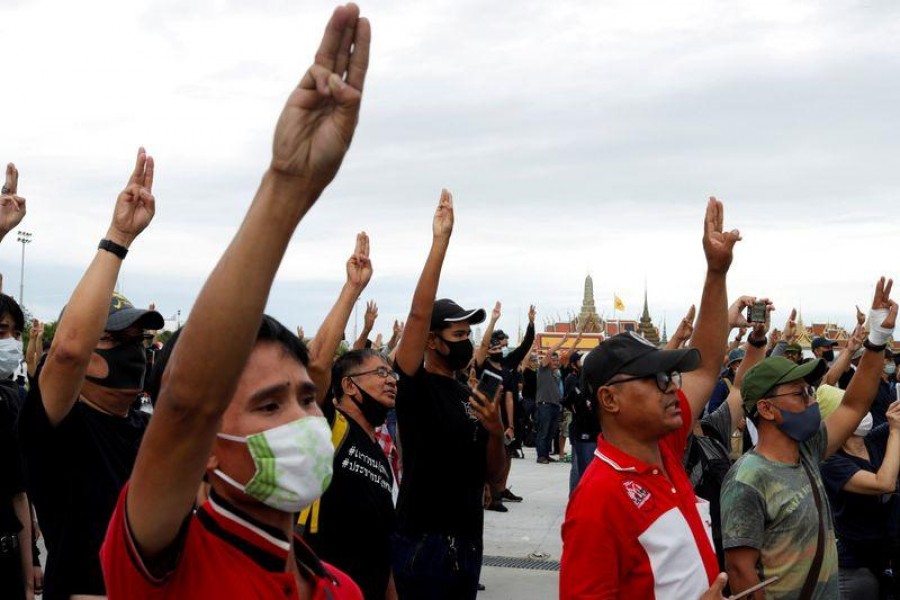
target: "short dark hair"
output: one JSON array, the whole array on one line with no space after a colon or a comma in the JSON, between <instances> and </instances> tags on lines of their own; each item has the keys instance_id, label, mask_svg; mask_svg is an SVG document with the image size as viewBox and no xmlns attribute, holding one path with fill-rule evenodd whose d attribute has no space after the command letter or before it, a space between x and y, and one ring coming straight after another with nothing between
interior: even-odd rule
<instances>
[{"instance_id":1,"label":"short dark hair","mask_svg":"<svg viewBox=\"0 0 900 600\"><path fill-rule=\"evenodd\" d=\"M333 364L332 371L332 381L331 390L333 395L336 400L340 399L343 395L342 380L349 373L361 367L368 358L372 357L376 357L387 363L387 361L383 355L374 349L367 348L365 349L357 349L349 351L344 354Z\"/></svg>"},{"instance_id":2,"label":"short dark hair","mask_svg":"<svg viewBox=\"0 0 900 600\"><path fill-rule=\"evenodd\" d=\"M300 364L307 368L309 361L309 353L304 343L292 332L271 316L264 315L255 341L270 341L280 344L286 351L290 355L297 359ZM180 337L183 327L176 331L164 346L156 353L153 367L144 390L150 395L153 404L157 400L160 390L162 378L172 353Z\"/></svg>"},{"instance_id":3,"label":"short dark hair","mask_svg":"<svg viewBox=\"0 0 900 600\"><path fill-rule=\"evenodd\" d=\"M14 328L16 332L23 332L25 327L25 318L22 310L18 303L9 295L0 293L0 319L2 319L8 315L10 315L14 323Z\"/></svg>"}]
</instances>

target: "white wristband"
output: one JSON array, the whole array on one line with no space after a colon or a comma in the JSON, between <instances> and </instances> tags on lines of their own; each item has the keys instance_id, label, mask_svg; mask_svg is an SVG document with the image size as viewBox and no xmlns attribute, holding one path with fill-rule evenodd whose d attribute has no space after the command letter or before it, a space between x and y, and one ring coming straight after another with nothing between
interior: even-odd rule
<instances>
[{"instance_id":1,"label":"white wristband","mask_svg":"<svg viewBox=\"0 0 900 600\"><path fill-rule=\"evenodd\" d=\"M889 315L889 309L884 308L882 309L871 309L869 315L870 330L868 336L869 342L873 345L879 346L886 345L892 336L895 328L888 328L882 327L883 323Z\"/></svg>"}]
</instances>

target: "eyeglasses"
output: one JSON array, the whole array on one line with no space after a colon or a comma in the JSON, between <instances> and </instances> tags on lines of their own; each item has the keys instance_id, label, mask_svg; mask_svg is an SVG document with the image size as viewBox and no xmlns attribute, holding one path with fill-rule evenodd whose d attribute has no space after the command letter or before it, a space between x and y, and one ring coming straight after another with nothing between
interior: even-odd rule
<instances>
[{"instance_id":1,"label":"eyeglasses","mask_svg":"<svg viewBox=\"0 0 900 600\"><path fill-rule=\"evenodd\" d=\"M768 396L766 396L762 399L772 399L780 397L795 396L793 395L801 396L802 399L807 402L811 400L815 395L815 391L812 386L805 386L804 388L790 392Z\"/></svg>"},{"instance_id":2,"label":"eyeglasses","mask_svg":"<svg viewBox=\"0 0 900 600\"><path fill-rule=\"evenodd\" d=\"M383 378L391 378L398 382L400 377L398 373L386 367L383 366L367 371L351 374L346 375L346 377L353 377L365 375L374 373Z\"/></svg>"},{"instance_id":3,"label":"eyeglasses","mask_svg":"<svg viewBox=\"0 0 900 600\"><path fill-rule=\"evenodd\" d=\"M663 392L667 391L671 383L674 383L676 389L680 389L682 381L682 376L680 372L674 371L670 373L660 372L653 375L650 375L631 377L608 383L607 385L613 385L632 381L655 378L658 389Z\"/></svg>"}]
</instances>

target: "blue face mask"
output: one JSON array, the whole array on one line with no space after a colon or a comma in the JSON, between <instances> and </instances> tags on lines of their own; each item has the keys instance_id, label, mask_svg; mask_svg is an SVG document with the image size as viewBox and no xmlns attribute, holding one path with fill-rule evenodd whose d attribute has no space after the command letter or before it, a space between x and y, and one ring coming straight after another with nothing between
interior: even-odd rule
<instances>
[{"instance_id":1,"label":"blue face mask","mask_svg":"<svg viewBox=\"0 0 900 600\"><path fill-rule=\"evenodd\" d=\"M783 422L776 426L789 437L798 443L802 443L810 439L819 431L821 423L821 415L818 403L814 402L804 410L800 412L791 412L779 409L782 416Z\"/></svg>"}]
</instances>

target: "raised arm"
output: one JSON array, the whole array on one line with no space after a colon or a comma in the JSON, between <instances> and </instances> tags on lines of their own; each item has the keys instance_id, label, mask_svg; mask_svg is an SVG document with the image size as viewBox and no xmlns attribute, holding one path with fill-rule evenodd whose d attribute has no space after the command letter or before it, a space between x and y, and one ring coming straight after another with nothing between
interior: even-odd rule
<instances>
[{"instance_id":1,"label":"raised arm","mask_svg":"<svg viewBox=\"0 0 900 600\"><path fill-rule=\"evenodd\" d=\"M535 333L534 320L536 315L535 306L531 305L529 309L528 316L529 322L524 336L521 343L505 357L503 363L505 367L512 369L516 368L528 355L535 338Z\"/></svg>"},{"instance_id":2,"label":"raised arm","mask_svg":"<svg viewBox=\"0 0 900 600\"><path fill-rule=\"evenodd\" d=\"M501 315L501 302L497 301L491 313L490 319L485 329L481 342L474 352L475 364L480 368L486 359L489 351L491 338L492 338L495 326Z\"/></svg>"},{"instance_id":3,"label":"raised arm","mask_svg":"<svg viewBox=\"0 0 900 600\"><path fill-rule=\"evenodd\" d=\"M377 305L374 300L370 300L367 304L364 319L364 326L358 338L354 342L353 349L365 349L376 320L378 316L378 310Z\"/></svg>"},{"instance_id":4,"label":"raised arm","mask_svg":"<svg viewBox=\"0 0 900 600\"><path fill-rule=\"evenodd\" d=\"M241 226L202 289L169 360L153 416L138 453L127 497L127 515L131 531L144 560L155 561L175 542L185 518L189 515L223 416L231 400L243 368L253 348L273 279L295 228L336 174L355 132L368 60L370 29L368 21L359 18L359 8L351 4L334 10L315 60L289 98L276 126L272 160Z\"/></svg>"},{"instance_id":5,"label":"raised arm","mask_svg":"<svg viewBox=\"0 0 900 600\"><path fill-rule=\"evenodd\" d=\"M41 357L43 354L43 340L44 326L42 322L37 319L32 319L32 327L29 336L29 340L25 355L28 376L33 377L35 373Z\"/></svg>"},{"instance_id":6,"label":"raised arm","mask_svg":"<svg viewBox=\"0 0 900 600\"><path fill-rule=\"evenodd\" d=\"M552 359L552 355L558 352L560 348L564 345L569 338L569 332L565 332L562 338L547 351L541 360L541 366L545 367L549 367Z\"/></svg>"},{"instance_id":7,"label":"raised arm","mask_svg":"<svg viewBox=\"0 0 900 600\"><path fill-rule=\"evenodd\" d=\"M774 311L774 305L767 299L763 298L759 300L766 303L766 321L762 323L751 323L750 329L744 357L736 373L732 388L726 400L729 406L731 418L731 433L736 429L744 415L741 394L741 387L744 376L750 369L765 358L766 337L771 321L771 312ZM741 297L751 300L750 305L757 300L751 297ZM743 299L738 299L737 303L744 305Z\"/></svg>"},{"instance_id":8,"label":"raised arm","mask_svg":"<svg viewBox=\"0 0 900 600\"><path fill-rule=\"evenodd\" d=\"M92 354L104 331L113 291L123 260L111 251L98 248L92 261L67 303L39 379L43 404L50 423L55 426L65 418L78 398ZM112 220L105 239L127 249L152 220L155 212L155 201L152 191L154 172L153 160L142 147L138 152L135 167L124 190L118 195Z\"/></svg>"},{"instance_id":9,"label":"raised arm","mask_svg":"<svg viewBox=\"0 0 900 600\"><path fill-rule=\"evenodd\" d=\"M868 495L892 494L896 491L900 466L900 401L893 401L886 412L889 430L885 454L881 465L875 474L860 468L844 485L843 490L852 493Z\"/></svg>"},{"instance_id":10,"label":"raised arm","mask_svg":"<svg viewBox=\"0 0 900 600\"><path fill-rule=\"evenodd\" d=\"M17 195L18 187L18 171L13 163L8 163L6 170L5 183L0 191L0 240L2 240L6 235L20 224L26 213L26 199Z\"/></svg>"},{"instance_id":11,"label":"raised arm","mask_svg":"<svg viewBox=\"0 0 900 600\"><path fill-rule=\"evenodd\" d=\"M869 316L870 330L864 354L840 404L825 421L828 441L825 457L829 456L839 449L857 427L869 409L876 395L884 363L884 347L892 337L898 310L897 303L889 298L893 282L882 277L877 284L872 309Z\"/></svg>"},{"instance_id":12,"label":"raised arm","mask_svg":"<svg viewBox=\"0 0 900 600\"><path fill-rule=\"evenodd\" d=\"M693 333L695 314L696 312L695 305L692 304L684 318L680 322L675 332L669 340L665 348L667 350L674 350L683 347L690 339Z\"/></svg>"},{"instance_id":13,"label":"raised arm","mask_svg":"<svg viewBox=\"0 0 900 600\"><path fill-rule=\"evenodd\" d=\"M414 375L423 362L426 342L429 331L433 307L438 287L443 263L448 247L453 228L454 218L452 195L444 188L434 217L432 245L414 294L409 314L403 330L403 335L396 348L395 359L398 368L408 375Z\"/></svg>"},{"instance_id":14,"label":"raised arm","mask_svg":"<svg viewBox=\"0 0 900 600\"><path fill-rule=\"evenodd\" d=\"M852 356L861 348L865 333L861 325L857 325L849 339L846 347L835 359L823 379L823 383L832 386L837 386L842 375L850 368Z\"/></svg>"},{"instance_id":15,"label":"raised arm","mask_svg":"<svg viewBox=\"0 0 900 600\"><path fill-rule=\"evenodd\" d=\"M403 329L403 325L397 320L395 320L392 327L392 333L391 337L388 341L386 348L389 353L392 353L399 341Z\"/></svg>"},{"instance_id":16,"label":"raised arm","mask_svg":"<svg viewBox=\"0 0 900 600\"><path fill-rule=\"evenodd\" d=\"M691 346L699 350L701 355L701 366L696 370L683 375L683 390L691 406L693 420L697 419L710 396L719 376L726 346L729 326L726 279L733 257L733 246L741 239L738 230L723 232L724 210L722 203L711 197L706 210L703 244L707 265L707 271L697 321L691 340Z\"/></svg>"},{"instance_id":17,"label":"raised arm","mask_svg":"<svg viewBox=\"0 0 900 600\"><path fill-rule=\"evenodd\" d=\"M310 363L308 369L311 378L317 386L316 399L321 404L327 395L331 380L331 372L335 354L340 344L349 319L356 302L371 279L373 271L369 256L370 250L370 242L366 232L361 232L357 234L355 250L346 264L346 281L335 304L317 331L315 341L309 345Z\"/></svg>"}]
</instances>

